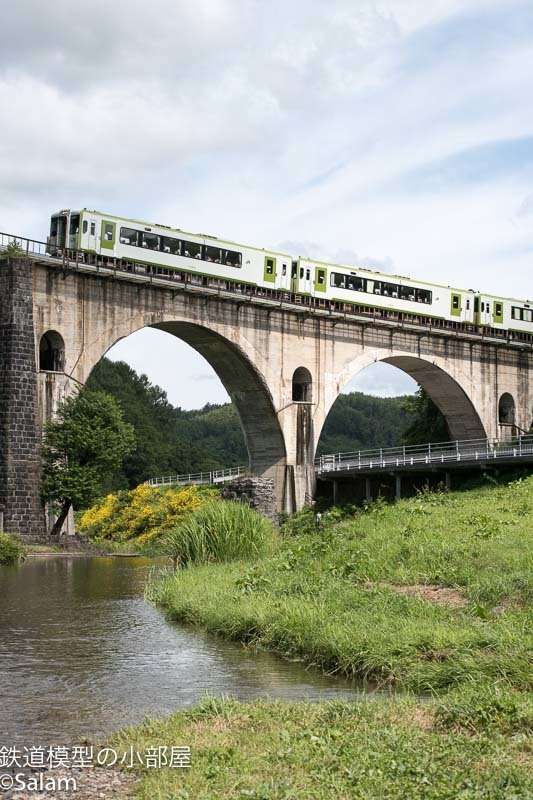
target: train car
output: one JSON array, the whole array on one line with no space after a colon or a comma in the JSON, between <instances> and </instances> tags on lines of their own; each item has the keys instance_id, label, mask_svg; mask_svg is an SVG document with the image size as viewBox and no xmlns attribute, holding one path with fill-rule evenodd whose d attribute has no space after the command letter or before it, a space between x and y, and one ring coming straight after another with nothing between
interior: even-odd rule
<instances>
[{"instance_id":1,"label":"train car","mask_svg":"<svg viewBox=\"0 0 533 800\"><path fill-rule=\"evenodd\" d=\"M317 306L329 304L340 310L354 309L359 313L429 324L443 324L484 331L509 332L515 337L530 340L533 335L533 303L481 294L477 292L440 285L361 268L318 261L281 252L250 247L204 234L193 234L161 225L117 217L86 209L65 210L52 214L48 250L51 256L62 255L65 250L77 251L89 257L107 257L121 264L143 265L149 274L165 276L174 272L224 280L244 286L252 286L281 296L289 296L302 303L311 302Z\"/></svg>"},{"instance_id":2,"label":"train car","mask_svg":"<svg viewBox=\"0 0 533 800\"><path fill-rule=\"evenodd\" d=\"M278 287L277 275L290 275L291 256L282 252L272 251L241 245L204 234L193 234L158 224L153 224L117 217L83 209L79 211L64 210L52 216L49 241L49 254L53 256L59 254L66 248L151 266L153 274L165 275L174 270L201 276L227 279L231 281L274 289Z\"/></svg>"}]
</instances>

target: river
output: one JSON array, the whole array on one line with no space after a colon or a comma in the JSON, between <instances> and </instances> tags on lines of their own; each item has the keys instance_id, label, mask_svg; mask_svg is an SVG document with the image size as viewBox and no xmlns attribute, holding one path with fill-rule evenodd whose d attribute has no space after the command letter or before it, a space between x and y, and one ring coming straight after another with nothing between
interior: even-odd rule
<instances>
[{"instance_id":1,"label":"river","mask_svg":"<svg viewBox=\"0 0 533 800\"><path fill-rule=\"evenodd\" d=\"M346 680L328 678L292 663L171 623L162 614L143 599L143 589L154 561L142 558L82 557L43 556L30 558L20 567L0 567L0 717L1 745L70 744L86 737L101 737L118 728L194 704L204 693L233 695L244 701L259 696L288 699L353 697L360 692Z\"/></svg>"}]
</instances>

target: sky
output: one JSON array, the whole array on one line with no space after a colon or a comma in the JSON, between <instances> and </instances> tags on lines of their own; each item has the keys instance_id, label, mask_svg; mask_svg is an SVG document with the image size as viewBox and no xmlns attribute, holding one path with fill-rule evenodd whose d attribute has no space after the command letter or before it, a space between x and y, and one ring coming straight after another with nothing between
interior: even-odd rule
<instances>
[{"instance_id":1,"label":"sky","mask_svg":"<svg viewBox=\"0 0 533 800\"><path fill-rule=\"evenodd\" d=\"M151 0L94 0L87 9L59 0L51 6L39 0L18 0L2 7L2 46L0 50L0 230L39 239L46 238L50 214L58 209L87 207L293 253L379 269L424 280L523 298L533 298L533 4L528 0L294 0ZM207 363L182 342L147 329L117 344L108 355L125 360L167 390L171 401L185 409L226 400L225 391ZM414 390L412 380L390 367L381 364L358 377L350 387L387 396Z\"/></svg>"}]
</instances>

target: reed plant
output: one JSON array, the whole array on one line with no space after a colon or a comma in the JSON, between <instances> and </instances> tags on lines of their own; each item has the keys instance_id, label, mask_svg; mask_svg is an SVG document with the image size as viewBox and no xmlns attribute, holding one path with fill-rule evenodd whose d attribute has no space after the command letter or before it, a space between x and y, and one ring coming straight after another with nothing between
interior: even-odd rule
<instances>
[{"instance_id":1,"label":"reed plant","mask_svg":"<svg viewBox=\"0 0 533 800\"><path fill-rule=\"evenodd\" d=\"M173 557L177 565L185 566L232 561L239 559L251 559L271 553L278 538L276 530L272 522L244 503L220 500L208 502L184 519L161 539L159 552Z\"/></svg>"}]
</instances>

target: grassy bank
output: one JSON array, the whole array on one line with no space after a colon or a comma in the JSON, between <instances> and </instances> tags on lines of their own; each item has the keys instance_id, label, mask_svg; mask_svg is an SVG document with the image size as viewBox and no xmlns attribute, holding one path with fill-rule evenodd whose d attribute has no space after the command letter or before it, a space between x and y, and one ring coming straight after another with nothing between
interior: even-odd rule
<instances>
[{"instance_id":1,"label":"grassy bank","mask_svg":"<svg viewBox=\"0 0 533 800\"><path fill-rule=\"evenodd\" d=\"M322 530L290 534L271 558L186 569L150 587L149 596L175 619L233 639L261 646L332 672L420 692L442 692L466 682L481 680L502 681L520 690L530 687L531 621L530 603L533 593L532 532L533 505L533 477L509 485L448 494L423 494L390 507L378 502L340 522L327 522ZM311 517L303 513L298 523L290 522L291 531L305 530Z\"/></svg>"},{"instance_id":2,"label":"grassy bank","mask_svg":"<svg viewBox=\"0 0 533 800\"><path fill-rule=\"evenodd\" d=\"M232 700L208 699L194 709L119 734L112 744L120 749L145 752L147 747L188 745L191 750L191 769L168 768L139 770L143 776L137 796L143 800L205 800L254 798L261 800L427 800L524 800L532 796L531 747L526 737L531 725L531 712L511 689L493 699L492 712L481 720L475 701L465 702L452 697L445 703L431 702L423 705L411 698L372 702L278 703L260 701L245 705Z\"/></svg>"},{"instance_id":3,"label":"grassy bank","mask_svg":"<svg viewBox=\"0 0 533 800\"><path fill-rule=\"evenodd\" d=\"M305 511L284 523L284 537L273 554L259 558L186 568L149 586L147 595L176 620L322 668L402 691L380 694L367 701L288 704L209 699L196 708L118 735L114 743L122 747L190 745L191 769L144 770L138 796L145 799L278 798L397 800L524 800L531 796L533 705L531 697L531 637L533 477L504 486L491 486L462 493L420 495L390 507L378 501L364 510L331 510L322 529L316 530L312 511Z\"/></svg>"}]
</instances>

